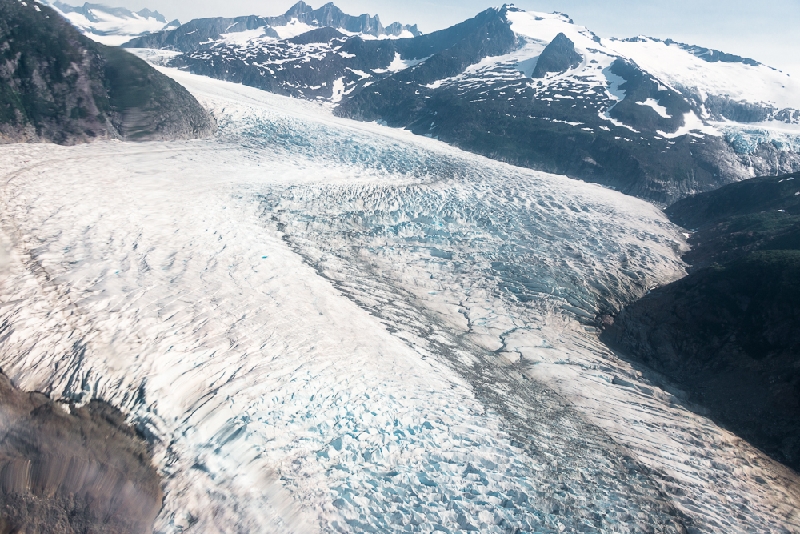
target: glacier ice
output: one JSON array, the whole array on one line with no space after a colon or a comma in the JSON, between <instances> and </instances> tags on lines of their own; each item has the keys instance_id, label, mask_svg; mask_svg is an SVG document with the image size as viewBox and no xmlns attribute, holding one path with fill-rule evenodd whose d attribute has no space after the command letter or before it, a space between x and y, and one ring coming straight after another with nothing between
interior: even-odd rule
<instances>
[{"instance_id":1,"label":"glacier ice","mask_svg":"<svg viewBox=\"0 0 800 534\"><path fill-rule=\"evenodd\" d=\"M800 151L800 128L789 126L779 123L763 123L757 123L749 125L730 123L720 123L720 127L728 143L733 147L737 154L744 155L750 155L756 152L761 145L770 143L778 150L784 152L788 151L795 152Z\"/></svg>"},{"instance_id":2,"label":"glacier ice","mask_svg":"<svg viewBox=\"0 0 800 534\"><path fill-rule=\"evenodd\" d=\"M685 240L655 207L600 187L490 161L399 130L334 118L325 107L168 70L216 114L221 130L213 140L145 144L101 143L86 146L14 145L1 147L0 255L0 365L20 386L82 401L98 396L122 408L154 444L166 494L158 532L466 532L643 532L789 531L799 529L797 476L682 405L600 345L588 320L683 274L679 254Z\"/></svg>"}]
</instances>

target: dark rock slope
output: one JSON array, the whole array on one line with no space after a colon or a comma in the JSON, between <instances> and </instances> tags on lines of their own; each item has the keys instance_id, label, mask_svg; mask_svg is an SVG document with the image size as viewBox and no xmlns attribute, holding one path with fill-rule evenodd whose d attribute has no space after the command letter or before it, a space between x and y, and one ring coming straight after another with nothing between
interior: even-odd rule
<instances>
[{"instance_id":1,"label":"dark rock slope","mask_svg":"<svg viewBox=\"0 0 800 534\"><path fill-rule=\"evenodd\" d=\"M608 344L660 373L675 386L688 392L691 401L708 409L711 417L788 466L800 471L800 174L754 179L680 201L666 211L673 221L695 231L690 240L693 249L684 258L692 264L688 278L658 289L622 311L602 335Z\"/></svg>"},{"instance_id":2,"label":"dark rock slope","mask_svg":"<svg viewBox=\"0 0 800 534\"><path fill-rule=\"evenodd\" d=\"M14 388L7 377L0 372L0 533L58 534L89 533L128 534L152 532L154 520L160 509L162 497L159 478L145 444L124 421L122 414L108 405L95 400L85 407L55 403L42 393L27 393Z\"/></svg>"},{"instance_id":3,"label":"dark rock slope","mask_svg":"<svg viewBox=\"0 0 800 534\"><path fill-rule=\"evenodd\" d=\"M213 119L185 89L141 60L121 49L105 47L83 36L51 8L31 1L0 0L0 142L44 140L65 144L70 144L103 138L119 138L133 140L192 138L210 134L214 127Z\"/></svg>"},{"instance_id":4,"label":"dark rock slope","mask_svg":"<svg viewBox=\"0 0 800 534\"><path fill-rule=\"evenodd\" d=\"M776 177L770 177L748 180L733 184L713 192L688 198L673 205L667 209L667 214L673 222L691 230L696 230L691 239L693 247L684 259L696 269L715 263L724 264L758 250L800 250L800 173Z\"/></svg>"},{"instance_id":5,"label":"dark rock slope","mask_svg":"<svg viewBox=\"0 0 800 534\"><path fill-rule=\"evenodd\" d=\"M531 78L544 78L551 73L562 73L579 65L582 60L582 56L576 52L573 42L563 33L559 33L547 46L539 57Z\"/></svg>"}]
</instances>

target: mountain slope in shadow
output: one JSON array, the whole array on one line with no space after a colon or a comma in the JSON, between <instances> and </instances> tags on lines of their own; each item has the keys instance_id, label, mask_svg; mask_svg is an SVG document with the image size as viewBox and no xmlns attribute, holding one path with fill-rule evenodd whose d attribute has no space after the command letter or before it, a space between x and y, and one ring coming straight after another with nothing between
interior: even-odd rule
<instances>
[{"instance_id":1,"label":"mountain slope in shadow","mask_svg":"<svg viewBox=\"0 0 800 534\"><path fill-rule=\"evenodd\" d=\"M0 0L0 142L11 142L45 140L63 144L73 144L97 139L116 138L127 140L157 140L194 138L209 135L215 128L214 120L184 88L140 59L121 49L103 46L84 36L53 9L38 3L13 0Z\"/></svg>"},{"instance_id":2,"label":"mountain slope in shadow","mask_svg":"<svg viewBox=\"0 0 800 534\"><path fill-rule=\"evenodd\" d=\"M713 419L795 470L800 470L800 174L754 179L682 200L666 210L672 221L695 231L690 240L693 249L683 257L691 265L689 277L660 288L623 310L604 331L602 337L610 346L664 375L667 381L688 393L690 401L706 408Z\"/></svg>"}]
</instances>

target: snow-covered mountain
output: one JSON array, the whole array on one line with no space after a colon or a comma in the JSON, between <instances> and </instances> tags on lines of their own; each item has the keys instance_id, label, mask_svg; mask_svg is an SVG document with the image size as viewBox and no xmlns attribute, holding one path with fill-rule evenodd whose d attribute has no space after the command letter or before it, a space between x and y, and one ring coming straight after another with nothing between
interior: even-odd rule
<instances>
[{"instance_id":1,"label":"snow-covered mountain","mask_svg":"<svg viewBox=\"0 0 800 534\"><path fill-rule=\"evenodd\" d=\"M685 44L642 37L630 39L603 39L563 15L528 12L509 6L492 9L446 30L404 39L369 39L338 28L316 15L318 26L298 36L299 32L313 27L297 17L283 16L284 26L271 26L258 18L230 19L203 34L208 22L196 20L176 30L136 39L126 46L165 49L181 53L170 64L196 73L335 105L339 115L402 127L505 161L602 183L626 192L666 204L684 196L747 177L800 170L800 81L753 60ZM296 11L311 10L304 4L297 4ZM330 3L323 10L336 10Z\"/></svg>"},{"instance_id":2,"label":"snow-covered mountain","mask_svg":"<svg viewBox=\"0 0 800 534\"><path fill-rule=\"evenodd\" d=\"M136 37L149 33L178 28L181 23L177 20L169 22L159 12L146 9L135 12L122 8L109 7L101 4L86 3L82 6L73 6L57 0L42 0L42 3L50 6L65 17L86 35L96 41L111 46L118 46Z\"/></svg>"},{"instance_id":3,"label":"snow-covered mountain","mask_svg":"<svg viewBox=\"0 0 800 534\"><path fill-rule=\"evenodd\" d=\"M311 31L326 28L337 29L337 34L327 34L329 39L335 36L350 36L368 40L385 39L412 38L421 34L416 25L406 25L396 22L384 27L377 15L350 16L330 2L318 9L314 9L301 0L281 16L263 17L253 15L235 18L214 18L193 20L176 29L163 31L153 35L147 35L129 42L124 46L136 48L155 48L189 52L204 48L216 43L244 46L252 42L292 39Z\"/></svg>"}]
</instances>

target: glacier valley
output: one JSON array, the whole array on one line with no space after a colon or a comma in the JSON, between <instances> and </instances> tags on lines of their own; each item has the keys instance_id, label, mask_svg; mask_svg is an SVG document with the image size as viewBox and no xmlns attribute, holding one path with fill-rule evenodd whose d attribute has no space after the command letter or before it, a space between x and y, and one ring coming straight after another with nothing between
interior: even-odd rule
<instances>
[{"instance_id":1,"label":"glacier valley","mask_svg":"<svg viewBox=\"0 0 800 534\"><path fill-rule=\"evenodd\" d=\"M214 139L164 143L101 142L83 146L9 145L0 149L0 367L18 386L81 402L100 397L123 410L154 446L166 494L157 532L797 532L800 528L800 482L797 475L684 405L678 393L653 386L646 370L631 367L598 341L594 320L685 274L679 253L686 247L684 235L653 205L592 184L499 163L405 131L334 117L330 107L163 68L214 113L220 126Z\"/></svg>"}]
</instances>

